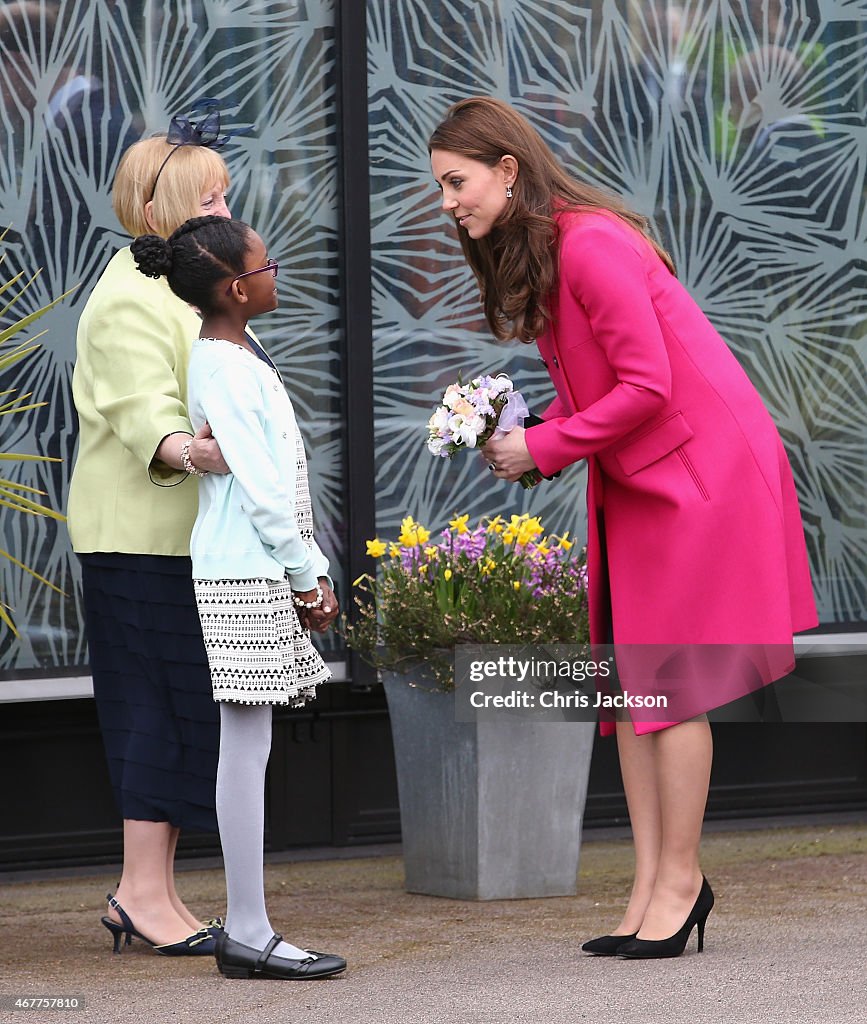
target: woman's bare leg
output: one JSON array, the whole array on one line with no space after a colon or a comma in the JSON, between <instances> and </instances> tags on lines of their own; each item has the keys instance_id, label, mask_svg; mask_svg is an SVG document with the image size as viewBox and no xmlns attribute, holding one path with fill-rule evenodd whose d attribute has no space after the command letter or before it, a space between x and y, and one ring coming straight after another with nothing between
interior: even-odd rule
<instances>
[{"instance_id":1,"label":"woman's bare leg","mask_svg":"<svg viewBox=\"0 0 867 1024\"><path fill-rule=\"evenodd\" d=\"M173 850L172 827L169 823L126 819L124 823L124 858L122 876L115 896L140 933L155 944L159 945L181 941L194 930L178 912L173 904L167 882L166 867L169 860L169 850ZM120 918L116 911L109 909L108 916L120 923Z\"/></svg>"},{"instance_id":2,"label":"woman's bare leg","mask_svg":"<svg viewBox=\"0 0 867 1024\"><path fill-rule=\"evenodd\" d=\"M621 770L635 849L635 873L631 895L622 920L612 934L632 934L637 932L642 923L656 883L662 840L662 817L656 783L655 735L636 736L630 720L617 720L616 731Z\"/></svg>"},{"instance_id":3,"label":"woman's bare leg","mask_svg":"<svg viewBox=\"0 0 867 1024\"><path fill-rule=\"evenodd\" d=\"M674 934L685 923L701 888L702 874L699 864L699 848L708 792L712 759L712 738L709 722L703 717L667 728L651 735L655 750L655 774L662 828L658 867L652 897L647 905L638 938L651 940L664 939Z\"/></svg>"},{"instance_id":4,"label":"woman's bare leg","mask_svg":"<svg viewBox=\"0 0 867 1024\"><path fill-rule=\"evenodd\" d=\"M166 881L171 903L178 914L189 925L189 934L202 927L203 923L196 919L183 903L178 895L175 887L174 870L175 853L180 832L179 828L173 826L167 855L166 870Z\"/></svg>"}]
</instances>

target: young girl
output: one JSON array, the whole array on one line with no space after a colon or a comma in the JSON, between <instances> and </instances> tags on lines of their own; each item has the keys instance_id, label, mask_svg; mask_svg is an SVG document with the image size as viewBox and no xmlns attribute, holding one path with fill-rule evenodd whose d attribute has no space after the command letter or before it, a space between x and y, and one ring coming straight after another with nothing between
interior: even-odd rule
<instances>
[{"instance_id":1,"label":"young girl","mask_svg":"<svg viewBox=\"0 0 867 1024\"><path fill-rule=\"evenodd\" d=\"M246 330L248 319L277 307L276 263L268 258L263 240L244 223L211 216L188 220L166 240L149 234L138 238L131 247L140 272L151 277L166 276L173 292L203 314L200 336L193 344L188 376L188 410L195 428L208 421L231 472L227 475L200 473L182 452L186 469L200 477L199 509L191 541L194 586L221 724L216 803L227 880L228 912L225 931L218 936L215 955L220 972L227 977L311 979L340 973L347 965L341 957L300 949L274 934L265 909L263 873L264 778L270 748L272 704L301 706L331 674L310 641L309 629L324 633L339 611L327 570L329 564L314 540L304 450L291 402L275 365Z\"/></svg>"}]
</instances>

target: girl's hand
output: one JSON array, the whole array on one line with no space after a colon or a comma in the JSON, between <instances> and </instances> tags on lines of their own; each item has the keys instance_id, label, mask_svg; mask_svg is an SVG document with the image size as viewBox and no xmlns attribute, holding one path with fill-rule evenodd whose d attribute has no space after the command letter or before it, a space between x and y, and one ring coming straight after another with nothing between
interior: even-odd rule
<instances>
[{"instance_id":1,"label":"girl's hand","mask_svg":"<svg viewBox=\"0 0 867 1024\"><path fill-rule=\"evenodd\" d=\"M189 449L190 460L197 469L208 472L222 475L231 472L223 457L218 441L214 438L209 424L205 423L195 434Z\"/></svg>"},{"instance_id":2,"label":"girl's hand","mask_svg":"<svg viewBox=\"0 0 867 1024\"><path fill-rule=\"evenodd\" d=\"M481 450L481 454L488 464L495 477L516 483L524 473L537 468L526 444L525 437L526 430L522 427L516 427L503 437L487 441Z\"/></svg>"},{"instance_id":3,"label":"girl's hand","mask_svg":"<svg viewBox=\"0 0 867 1024\"><path fill-rule=\"evenodd\" d=\"M319 584L323 593L323 603L319 608L307 609L297 608L298 616L302 628L321 633L325 633L339 613L339 603L326 577L319 577Z\"/></svg>"}]
</instances>

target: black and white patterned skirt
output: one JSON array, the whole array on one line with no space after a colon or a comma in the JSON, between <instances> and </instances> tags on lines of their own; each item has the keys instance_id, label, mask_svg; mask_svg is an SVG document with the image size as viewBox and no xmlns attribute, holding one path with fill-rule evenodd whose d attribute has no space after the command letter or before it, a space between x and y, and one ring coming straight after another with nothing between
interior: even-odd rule
<instances>
[{"instance_id":1,"label":"black and white patterned skirt","mask_svg":"<svg viewBox=\"0 0 867 1024\"><path fill-rule=\"evenodd\" d=\"M309 632L301 627L293 602L289 582L264 579L242 580L193 580L212 681L214 700L251 704L269 704L299 707L315 696L315 687L330 678L331 674L311 640Z\"/></svg>"}]
</instances>

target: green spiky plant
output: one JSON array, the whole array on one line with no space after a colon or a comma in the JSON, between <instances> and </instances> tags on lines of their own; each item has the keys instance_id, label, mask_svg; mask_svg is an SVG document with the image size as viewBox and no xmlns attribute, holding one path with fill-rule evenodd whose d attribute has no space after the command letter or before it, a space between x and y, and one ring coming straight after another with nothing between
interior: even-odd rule
<instances>
[{"instance_id":1,"label":"green spiky plant","mask_svg":"<svg viewBox=\"0 0 867 1024\"><path fill-rule=\"evenodd\" d=\"M39 318L69 295L74 287L49 303L0 330L0 349L11 344L11 348L0 352L0 378L11 365L30 355L40 347L36 342L46 331L41 332L32 338L21 341L17 337ZM64 522L66 517L36 500L45 496L45 492L0 476L0 506L25 515L45 516ZM29 277L22 271L0 286L0 324L5 320L9 311L39 276L39 271ZM0 390L0 416L15 415L44 406L45 402L30 402L32 392L18 394L16 389ZM7 551L0 549L0 557L5 558L49 588L62 595L62 590ZM58 458L0 450L0 460L11 462L37 461L46 462L61 462ZM11 609L0 600L0 621L6 624L15 636L19 635L10 614ZM0 244L5 241L8 228L0 234ZM5 262L5 253L0 253L0 267ZM18 288L16 292L9 297L10 290Z\"/></svg>"}]
</instances>

